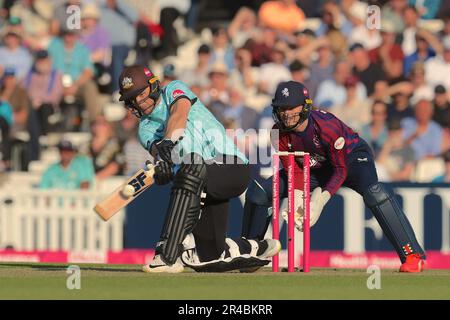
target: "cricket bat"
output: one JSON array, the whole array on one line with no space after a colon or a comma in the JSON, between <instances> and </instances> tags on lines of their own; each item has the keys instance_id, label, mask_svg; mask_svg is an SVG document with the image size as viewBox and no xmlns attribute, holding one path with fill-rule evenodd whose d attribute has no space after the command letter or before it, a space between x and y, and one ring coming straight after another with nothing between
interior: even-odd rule
<instances>
[{"instance_id":1,"label":"cricket bat","mask_svg":"<svg viewBox=\"0 0 450 320\"><path fill-rule=\"evenodd\" d=\"M153 175L154 173L154 169L153 165L149 164L147 166L147 170L142 169L138 171L124 183L108 196L104 199L95 205L94 210L104 221L108 221L113 216L120 210L127 205L147 189L154 183Z\"/></svg>"}]
</instances>

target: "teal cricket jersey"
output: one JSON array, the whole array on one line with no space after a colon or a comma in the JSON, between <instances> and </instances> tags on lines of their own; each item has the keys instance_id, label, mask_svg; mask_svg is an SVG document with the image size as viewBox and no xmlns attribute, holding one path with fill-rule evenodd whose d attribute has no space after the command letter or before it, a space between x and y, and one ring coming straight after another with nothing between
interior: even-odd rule
<instances>
[{"instance_id":1,"label":"teal cricket jersey","mask_svg":"<svg viewBox=\"0 0 450 320\"><path fill-rule=\"evenodd\" d=\"M224 127L202 103L194 93L182 81L176 80L163 87L160 101L150 115L142 117L139 125L138 138L143 147L148 150L155 141L163 139L170 113L170 108L180 97L187 98L191 101L191 108L189 112L187 121L182 140L176 146L180 156L187 154L194 153L200 154L205 161L217 159L222 155L231 156L236 156L246 164L248 163L247 157L241 153L233 142L226 134Z\"/></svg>"}]
</instances>

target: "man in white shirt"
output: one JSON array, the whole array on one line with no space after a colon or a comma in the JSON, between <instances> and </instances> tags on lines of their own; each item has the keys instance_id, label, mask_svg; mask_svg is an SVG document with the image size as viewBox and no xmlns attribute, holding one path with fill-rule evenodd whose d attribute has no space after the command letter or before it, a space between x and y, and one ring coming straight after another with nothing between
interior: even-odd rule
<instances>
[{"instance_id":1,"label":"man in white shirt","mask_svg":"<svg viewBox=\"0 0 450 320\"><path fill-rule=\"evenodd\" d=\"M442 50L437 50L437 54L436 57L430 59L425 62L425 75L426 81L430 86L434 87L440 84L447 88L447 90L450 89L450 76L449 78L450 70L450 35L443 38L442 43L443 47Z\"/></svg>"}]
</instances>

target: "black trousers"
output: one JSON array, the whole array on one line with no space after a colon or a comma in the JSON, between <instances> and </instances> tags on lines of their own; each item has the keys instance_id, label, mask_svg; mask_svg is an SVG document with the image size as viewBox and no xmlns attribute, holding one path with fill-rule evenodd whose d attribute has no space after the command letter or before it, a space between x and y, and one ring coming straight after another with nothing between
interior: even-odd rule
<instances>
[{"instance_id":1,"label":"black trousers","mask_svg":"<svg viewBox=\"0 0 450 320\"><path fill-rule=\"evenodd\" d=\"M228 218L229 200L239 196L245 191L248 185L250 177L250 166L245 164L207 164L207 170L206 199L204 199L201 216L193 232L196 243L196 249L201 261L208 261L218 259L225 248L225 241L227 233Z\"/></svg>"}]
</instances>

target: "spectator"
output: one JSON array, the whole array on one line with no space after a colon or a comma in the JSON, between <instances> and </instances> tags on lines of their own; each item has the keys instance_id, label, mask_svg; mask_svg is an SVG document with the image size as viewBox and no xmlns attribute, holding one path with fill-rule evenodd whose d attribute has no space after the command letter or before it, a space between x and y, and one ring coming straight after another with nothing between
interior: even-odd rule
<instances>
[{"instance_id":1,"label":"spectator","mask_svg":"<svg viewBox=\"0 0 450 320\"><path fill-rule=\"evenodd\" d=\"M325 45L329 45L329 41L327 37L316 38L314 33L311 29L306 29L302 31L296 31L294 34L294 38L293 45L296 47L289 53L288 58L290 60L297 59L301 62L307 65L310 65L314 59L314 54L320 47Z\"/></svg>"},{"instance_id":2,"label":"spectator","mask_svg":"<svg viewBox=\"0 0 450 320\"><path fill-rule=\"evenodd\" d=\"M178 45L180 44L180 40L178 36L177 31L174 24L175 20L181 16L185 15L189 8L190 2L189 0L183 0L169 1L160 1L160 17L159 22L162 28L164 33L161 42L161 57L172 56L176 56L177 52Z\"/></svg>"},{"instance_id":3,"label":"spectator","mask_svg":"<svg viewBox=\"0 0 450 320\"><path fill-rule=\"evenodd\" d=\"M376 28L368 28L366 23L367 19L368 11L367 4L359 1L349 0L342 2L343 10L344 13L352 23L353 27L349 35L349 42L350 46L356 43L362 44L365 49L369 50L373 49L377 47L381 44L381 38L379 30Z\"/></svg>"},{"instance_id":4,"label":"spectator","mask_svg":"<svg viewBox=\"0 0 450 320\"><path fill-rule=\"evenodd\" d=\"M316 98L315 98L317 105L323 108L329 108L334 105L343 105L347 99L346 94L346 90L344 84L345 80L349 77L350 73L350 66L347 61L341 60L336 63L334 69L333 78L322 82L318 88ZM366 90L363 84L359 82L356 89L357 99L363 100L367 97Z\"/></svg>"},{"instance_id":5,"label":"spectator","mask_svg":"<svg viewBox=\"0 0 450 320\"><path fill-rule=\"evenodd\" d=\"M426 72L425 77L427 83L432 86L436 86L440 84L444 86L447 90L450 89L450 77L448 76L450 73L450 35L449 35L442 39L442 48L437 50L437 55L433 58L430 59L425 62L425 70Z\"/></svg>"},{"instance_id":6,"label":"spectator","mask_svg":"<svg viewBox=\"0 0 450 320\"><path fill-rule=\"evenodd\" d=\"M402 37L402 42L401 44L404 55L407 56L413 54L416 50L416 35L418 28L418 22L419 16L417 11L415 7L411 6L407 6L404 10L403 15L403 20L405 25L405 29L403 30Z\"/></svg>"},{"instance_id":7,"label":"spectator","mask_svg":"<svg viewBox=\"0 0 450 320\"><path fill-rule=\"evenodd\" d=\"M217 62L225 63L229 71L234 68L234 50L230 44L229 38L226 29L222 27L217 27L212 30L213 35L211 53L210 64Z\"/></svg>"},{"instance_id":8,"label":"spectator","mask_svg":"<svg viewBox=\"0 0 450 320\"><path fill-rule=\"evenodd\" d=\"M242 129L245 131L249 129L255 128L258 114L255 110L246 106L244 102L244 92L241 88L233 87L229 89L230 100L228 104L215 104L215 110L212 110L214 114L218 115L218 119L222 120L222 123L228 123L228 128L238 129ZM219 109L221 106L222 110Z\"/></svg>"},{"instance_id":9,"label":"spectator","mask_svg":"<svg viewBox=\"0 0 450 320\"><path fill-rule=\"evenodd\" d=\"M385 103L381 101L375 101L372 106L371 111L371 122L361 128L361 137L368 142L374 153L375 157L377 157L388 137L387 122L386 124L387 116L387 107Z\"/></svg>"},{"instance_id":10,"label":"spectator","mask_svg":"<svg viewBox=\"0 0 450 320\"><path fill-rule=\"evenodd\" d=\"M375 82L386 80L382 68L377 64L371 63L368 52L361 44L357 43L350 47L350 57L352 61L353 67L353 72L365 86L367 91L367 95L370 96L374 93L375 87Z\"/></svg>"},{"instance_id":11,"label":"spectator","mask_svg":"<svg viewBox=\"0 0 450 320\"><path fill-rule=\"evenodd\" d=\"M36 59L34 67L24 80L23 82L23 86L27 91L29 95L32 108L36 110L42 135L45 135L54 128L50 121L52 115L58 110L63 91L62 82L62 74L53 68L51 59L49 56L47 51L43 50L36 53Z\"/></svg>"},{"instance_id":12,"label":"spectator","mask_svg":"<svg viewBox=\"0 0 450 320\"><path fill-rule=\"evenodd\" d=\"M442 1L440 0L408 0L409 5L414 6L415 6L421 19L425 19L426 20L431 19L435 19L439 10Z\"/></svg>"},{"instance_id":13,"label":"spectator","mask_svg":"<svg viewBox=\"0 0 450 320\"><path fill-rule=\"evenodd\" d=\"M209 46L203 43L199 48L197 52L197 64L195 68L188 70L184 72L180 75L180 80L187 84L189 86L197 85L201 87L206 87L209 83L208 75L209 69L209 63L211 56L211 50Z\"/></svg>"},{"instance_id":14,"label":"spectator","mask_svg":"<svg viewBox=\"0 0 450 320\"><path fill-rule=\"evenodd\" d=\"M333 74L334 66L335 62L333 54L331 51L329 41L325 40L317 49L317 60L310 65L310 75L308 81L308 87L311 97L316 97L319 85L327 80L331 80L333 78Z\"/></svg>"},{"instance_id":15,"label":"spectator","mask_svg":"<svg viewBox=\"0 0 450 320\"><path fill-rule=\"evenodd\" d=\"M251 53L248 49L244 48L240 48L236 51L235 58L235 68L231 71L230 78L230 82L235 86L247 92L247 95L256 93L256 87L259 77L259 68L253 67L251 65Z\"/></svg>"},{"instance_id":16,"label":"spectator","mask_svg":"<svg viewBox=\"0 0 450 320\"><path fill-rule=\"evenodd\" d=\"M40 184L40 189L59 189L66 190L87 189L91 187L94 179L94 169L91 160L84 156L77 154L77 150L70 141L65 140L61 140L58 145L60 156L60 161L47 168L42 177Z\"/></svg>"},{"instance_id":17,"label":"spectator","mask_svg":"<svg viewBox=\"0 0 450 320\"><path fill-rule=\"evenodd\" d=\"M134 24L138 21L138 14L122 0L106 0L105 5L101 7L101 14L100 25L106 29L110 36L111 45L112 47L111 76L112 92L118 91L119 88L118 83L119 76L124 66L124 62L129 54L130 49L135 45L136 33L136 29Z\"/></svg>"},{"instance_id":18,"label":"spectator","mask_svg":"<svg viewBox=\"0 0 450 320\"><path fill-rule=\"evenodd\" d=\"M332 0L326 0L322 6L321 19L321 23L316 31L316 34L318 37L326 35L329 31L340 30L346 37L349 36L352 29L352 23L347 20L336 1Z\"/></svg>"},{"instance_id":19,"label":"spectator","mask_svg":"<svg viewBox=\"0 0 450 320\"><path fill-rule=\"evenodd\" d=\"M445 173L437 177L432 180L433 183L449 183L450 181L450 149L449 149L441 155L442 158L445 164Z\"/></svg>"},{"instance_id":20,"label":"spectator","mask_svg":"<svg viewBox=\"0 0 450 320\"><path fill-rule=\"evenodd\" d=\"M34 49L42 49L47 43L43 40L47 38L49 31L50 22L53 14L53 6L50 1L42 0L19 0L10 8L10 16L19 18L23 26L24 38L28 46Z\"/></svg>"},{"instance_id":21,"label":"spectator","mask_svg":"<svg viewBox=\"0 0 450 320\"><path fill-rule=\"evenodd\" d=\"M239 48L243 46L246 42L254 36L257 25L257 18L255 12L251 9L247 7L241 7L230 23L228 27L228 34L234 48Z\"/></svg>"},{"instance_id":22,"label":"spectator","mask_svg":"<svg viewBox=\"0 0 450 320\"><path fill-rule=\"evenodd\" d=\"M0 164L0 171L8 170L10 167L10 151L11 147L10 142L10 129L13 123L13 114L11 105L7 102L0 99L0 127L1 139L0 143L1 145L0 149L1 153Z\"/></svg>"},{"instance_id":23,"label":"spectator","mask_svg":"<svg viewBox=\"0 0 450 320\"><path fill-rule=\"evenodd\" d=\"M413 148L405 143L403 139L403 131L399 121L393 121L388 126L388 138L383 145L379 154L376 160L377 168L380 171L386 174L384 181L409 181L414 171L415 156Z\"/></svg>"},{"instance_id":24,"label":"spectator","mask_svg":"<svg viewBox=\"0 0 450 320\"><path fill-rule=\"evenodd\" d=\"M433 114L433 107L429 100L419 100L415 106L415 118L407 118L402 120L402 126L404 130L403 136L409 146L410 144L415 152L415 160L419 161L419 160L431 157L434 157L440 154L443 141L443 135L442 128L437 123L432 120Z\"/></svg>"},{"instance_id":25,"label":"spectator","mask_svg":"<svg viewBox=\"0 0 450 320\"><path fill-rule=\"evenodd\" d=\"M123 171L126 176L130 176L143 167L143 166L148 159L152 158L148 152L143 148L137 138L137 134L139 125L139 119L130 112L126 112L125 117L116 124L115 129L116 135L123 151L124 161L124 169Z\"/></svg>"},{"instance_id":26,"label":"spectator","mask_svg":"<svg viewBox=\"0 0 450 320\"><path fill-rule=\"evenodd\" d=\"M393 95L393 100L388 109L388 122L397 121L401 121L406 118L415 116L414 115L413 109L410 103L410 99L408 94L402 91L399 91Z\"/></svg>"},{"instance_id":27,"label":"spectator","mask_svg":"<svg viewBox=\"0 0 450 320\"><path fill-rule=\"evenodd\" d=\"M441 41L448 35L450 35L450 13L449 11L449 15L445 16L442 20L443 20L443 27L438 33L439 40Z\"/></svg>"},{"instance_id":28,"label":"spectator","mask_svg":"<svg viewBox=\"0 0 450 320\"><path fill-rule=\"evenodd\" d=\"M4 46L0 46L0 65L3 69L7 69L14 73L18 80L22 80L30 70L32 65L32 58L28 50L23 47L22 42L22 35L18 33L10 27L7 27L5 33L3 37Z\"/></svg>"},{"instance_id":29,"label":"spectator","mask_svg":"<svg viewBox=\"0 0 450 320\"><path fill-rule=\"evenodd\" d=\"M202 100L209 108L213 109L213 103L221 103L227 105L229 102L230 96L229 98L228 86L229 72L227 67L224 63L216 62L211 67L209 73L210 85L202 94Z\"/></svg>"},{"instance_id":30,"label":"spectator","mask_svg":"<svg viewBox=\"0 0 450 320\"><path fill-rule=\"evenodd\" d=\"M103 27L99 25L100 16L100 12L97 6L93 3L90 3L82 7L81 16L81 26L82 26L80 38L80 42L89 49L91 60L95 67L95 72L97 76L102 75L106 67L109 66L111 58L111 52L110 35Z\"/></svg>"},{"instance_id":31,"label":"spectator","mask_svg":"<svg viewBox=\"0 0 450 320\"><path fill-rule=\"evenodd\" d=\"M247 41L244 47L250 51L252 55L252 66L258 67L263 64L271 61L272 54L276 42L277 36L275 31L271 29L266 27L262 27L256 35Z\"/></svg>"},{"instance_id":32,"label":"spectator","mask_svg":"<svg viewBox=\"0 0 450 320\"><path fill-rule=\"evenodd\" d=\"M293 60L289 66L289 70L291 74L291 79L294 81L302 83L306 83L309 76L309 74L308 70L305 65L303 65L300 61L296 60Z\"/></svg>"},{"instance_id":33,"label":"spectator","mask_svg":"<svg viewBox=\"0 0 450 320\"><path fill-rule=\"evenodd\" d=\"M102 180L108 177L121 174L124 166L124 160L119 139L115 135L112 125L107 121L103 115L98 115L91 126L92 138L89 149L93 161L96 179Z\"/></svg>"},{"instance_id":34,"label":"spectator","mask_svg":"<svg viewBox=\"0 0 450 320\"><path fill-rule=\"evenodd\" d=\"M289 70L284 63L285 59L285 53L281 49L275 48L272 54L272 61L261 65L259 72L259 90L270 95L273 95L279 82L287 81L291 78Z\"/></svg>"},{"instance_id":35,"label":"spectator","mask_svg":"<svg viewBox=\"0 0 450 320\"><path fill-rule=\"evenodd\" d=\"M358 99L357 94L357 86L359 82L355 76L351 75L345 80L344 85L346 89L346 100L343 105L336 105L330 108L330 112L336 115L339 119L343 121L353 129L358 132L360 132L363 125L369 123L370 119L370 108L369 104L365 101Z\"/></svg>"},{"instance_id":36,"label":"spectator","mask_svg":"<svg viewBox=\"0 0 450 320\"><path fill-rule=\"evenodd\" d=\"M402 79L403 71L403 63L404 55L400 45L395 42L396 35L395 28L391 21L382 20L381 23L381 30L382 42L379 47L369 51L369 55L372 62L381 66L386 75L386 77L391 84L399 81ZM397 1L404 1L402 0L394 0Z\"/></svg>"},{"instance_id":37,"label":"spectator","mask_svg":"<svg viewBox=\"0 0 450 320\"><path fill-rule=\"evenodd\" d=\"M166 64L163 69L163 78L161 82L161 86L165 86L171 82L172 81L177 79L177 76L175 67L173 64L169 63L170 64Z\"/></svg>"},{"instance_id":38,"label":"spectator","mask_svg":"<svg viewBox=\"0 0 450 320\"><path fill-rule=\"evenodd\" d=\"M421 62L423 63L437 54L433 48L434 47L439 46L437 38L430 33L420 28L415 35L416 46L416 51L410 55L406 56L404 60L404 75L407 76L410 72L413 65L417 62Z\"/></svg>"},{"instance_id":39,"label":"spectator","mask_svg":"<svg viewBox=\"0 0 450 320\"><path fill-rule=\"evenodd\" d=\"M403 13L407 6L408 5L407 0L389 0L387 4L384 5L381 11L381 16L383 21L390 21L392 24L392 32L397 33L401 33L405 27L403 17Z\"/></svg>"},{"instance_id":40,"label":"spectator","mask_svg":"<svg viewBox=\"0 0 450 320\"><path fill-rule=\"evenodd\" d=\"M297 5L295 0L270 0L262 4L258 12L258 17L261 25L275 30L281 33L288 34L303 27L305 20L305 16L302 10Z\"/></svg>"},{"instance_id":41,"label":"spectator","mask_svg":"<svg viewBox=\"0 0 450 320\"><path fill-rule=\"evenodd\" d=\"M62 33L62 38L54 38L50 44L48 50L49 54L52 59L54 68L63 74L63 96L69 104L73 96L81 97L87 110L88 114L90 120L94 119L101 111L101 106L98 102L98 90L96 85L93 80L94 69L88 48L78 41L79 36L76 30L65 29Z\"/></svg>"},{"instance_id":42,"label":"spectator","mask_svg":"<svg viewBox=\"0 0 450 320\"><path fill-rule=\"evenodd\" d=\"M423 99L431 101L434 95L433 93L433 89L425 80L425 71L424 64L420 62L416 62L413 66L410 76L410 80L412 84L412 90L411 102L414 106L418 101Z\"/></svg>"},{"instance_id":43,"label":"spectator","mask_svg":"<svg viewBox=\"0 0 450 320\"><path fill-rule=\"evenodd\" d=\"M64 0L54 7L53 15L50 26L50 33L54 36L60 35L62 31L68 29L70 21L70 16L74 12L71 10L69 10L69 7L74 6L77 8L82 8L82 0Z\"/></svg>"},{"instance_id":44,"label":"spectator","mask_svg":"<svg viewBox=\"0 0 450 320\"><path fill-rule=\"evenodd\" d=\"M39 137L40 133L39 122L35 111L31 106L28 94L26 90L22 86L18 85L14 75L10 75L5 77L4 81L5 87L10 92L8 100L12 107L14 120L10 130L10 137L11 145L10 154L16 154L15 158L11 162L11 168L14 170L24 171L28 170L29 161L38 160L40 155L40 150Z\"/></svg>"},{"instance_id":45,"label":"spectator","mask_svg":"<svg viewBox=\"0 0 450 320\"><path fill-rule=\"evenodd\" d=\"M341 6L342 12L346 18L352 25L354 27L366 24L368 5L367 3L357 0L341 0Z\"/></svg>"},{"instance_id":46,"label":"spectator","mask_svg":"<svg viewBox=\"0 0 450 320\"><path fill-rule=\"evenodd\" d=\"M336 59L345 59L347 58L348 50L348 42L346 37L344 33L343 33L339 30L330 30L325 34L328 39L330 43L330 48L333 54Z\"/></svg>"},{"instance_id":47,"label":"spectator","mask_svg":"<svg viewBox=\"0 0 450 320\"><path fill-rule=\"evenodd\" d=\"M434 109L433 116L433 120L437 123L443 128L450 129L450 104L447 91L443 85L439 85L435 87L434 94L435 92L433 103Z\"/></svg>"}]
</instances>

